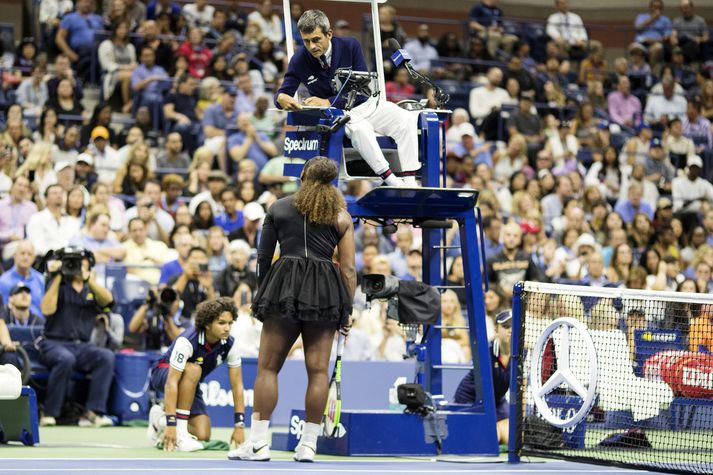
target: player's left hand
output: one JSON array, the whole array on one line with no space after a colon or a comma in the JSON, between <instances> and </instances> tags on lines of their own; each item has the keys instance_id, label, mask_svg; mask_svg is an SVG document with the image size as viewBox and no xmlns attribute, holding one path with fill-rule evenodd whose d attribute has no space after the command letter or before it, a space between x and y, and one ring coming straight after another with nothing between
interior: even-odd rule
<instances>
[{"instance_id":1,"label":"player's left hand","mask_svg":"<svg viewBox=\"0 0 713 475\"><path fill-rule=\"evenodd\" d=\"M233 432L231 436L231 442L230 440L231 449L236 448L245 442L244 428L235 427Z\"/></svg>"},{"instance_id":2,"label":"player's left hand","mask_svg":"<svg viewBox=\"0 0 713 475\"><path fill-rule=\"evenodd\" d=\"M305 98L304 104L308 106L329 107L332 105L328 99L324 99L317 97L310 97L306 99Z\"/></svg>"}]
</instances>

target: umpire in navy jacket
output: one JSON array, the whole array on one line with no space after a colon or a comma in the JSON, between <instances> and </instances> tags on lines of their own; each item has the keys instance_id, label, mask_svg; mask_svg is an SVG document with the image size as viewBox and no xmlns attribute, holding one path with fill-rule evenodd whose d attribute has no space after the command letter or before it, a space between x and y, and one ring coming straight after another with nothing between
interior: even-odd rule
<instances>
[{"instance_id":1,"label":"umpire in navy jacket","mask_svg":"<svg viewBox=\"0 0 713 475\"><path fill-rule=\"evenodd\" d=\"M350 37L334 37L327 17L321 10L308 10L300 17L297 26L304 45L291 59L282 85L275 96L275 104L280 108L291 111L302 109L302 105L293 98L300 84L304 84L312 96L304 100L304 105L326 107L333 105L337 108L344 105L343 97L335 102L335 93L331 84L331 79L338 68L351 68L355 71L368 71L361 47L357 41ZM352 117L345 127L346 133L355 148L374 171L390 186L416 186L415 174L421 165L418 159L417 113L407 111L380 97L372 97L352 109L348 114ZM394 175L377 142L375 133L391 136L397 142L402 178Z\"/></svg>"},{"instance_id":2,"label":"umpire in navy jacket","mask_svg":"<svg viewBox=\"0 0 713 475\"><path fill-rule=\"evenodd\" d=\"M91 378L86 405L86 410L79 421L79 426L106 426L113 425L112 421L105 415L108 396L114 372L115 357L113 352L105 348L99 348L89 341L99 316L105 309L113 304L112 294L97 282L92 271L89 258L85 256L81 262L81 273L77 275L63 275L60 271L63 264L60 260L51 260L46 264L49 275L49 285L41 303L41 310L46 318L44 337L39 346L40 354L40 362L49 368L49 377L44 407L44 414L39 423L45 426L56 424L56 419L60 414L70 380L75 369L90 374Z\"/></svg>"}]
</instances>

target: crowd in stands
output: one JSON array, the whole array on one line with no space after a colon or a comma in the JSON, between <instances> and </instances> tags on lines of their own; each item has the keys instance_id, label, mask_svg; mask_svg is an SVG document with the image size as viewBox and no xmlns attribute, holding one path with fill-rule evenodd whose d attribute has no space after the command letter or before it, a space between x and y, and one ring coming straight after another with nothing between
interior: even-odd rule
<instances>
[{"instance_id":1,"label":"crowd in stands","mask_svg":"<svg viewBox=\"0 0 713 475\"><path fill-rule=\"evenodd\" d=\"M256 356L260 324L250 317L249 307L256 284L255 257L264 212L276 199L296 191L296 181L283 175L284 114L275 111L272 97L286 68L285 33L278 6L264 0L247 12L234 0L215 6L204 0L181 4L171 0L108 0L97 6L93 0L40 0L41 39L23 41L15 51L2 54L4 112L0 137L0 244L5 272L0 277L4 321L9 325L42 325L41 304L45 290L42 257L50 250L76 244L95 253L97 271L110 291L115 268L126 269L119 281L143 281L157 290L170 285L180 297L169 305L164 336L168 341L189 325L198 301L218 295L234 297L242 312L234 332L245 356ZM587 24L561 0L536 36L533 23L512 23L495 0L481 0L469 11L465 38L451 32L434 39L426 22L406 33L392 5L379 7L384 59L390 56L388 39L396 39L411 53L415 69L468 90L468 97L454 110L445 139L447 186L479 189L490 287L484 299L489 322L510 303L513 282L527 279L588 285L709 293L713 288L713 165L713 49L705 21L695 13L693 1L681 0L673 21L663 14L663 1L652 0L647 11L632 19L631 45L610 64L603 44L588 37ZM421 230L402 225L394 236L385 236L376 228L362 224L357 231L358 274L380 273L410 279L421 279ZM367 306L359 291L346 359L402 360L405 342L396 322L386 319L386 305ZM124 344L146 347L148 339L131 337L149 332L147 313L153 308L148 299L144 305L119 306L96 322L102 333L91 338L112 350ZM693 350L713 351L713 331L708 312L677 320ZM405 72L387 65L386 98L394 101L426 97ZM471 349L464 332L444 329L444 361L467 363ZM450 326L465 326L465 292L456 288L443 293L443 316ZM447 285L464 285L465 277L459 251L449 250ZM356 179L345 185L345 193L359 198L376 183ZM301 44L295 25L304 8L292 1L293 42ZM346 20L333 18L335 35L355 34ZM449 246L460 242L456 227L446 233ZM99 101L85 110L90 91Z\"/></svg>"}]
</instances>

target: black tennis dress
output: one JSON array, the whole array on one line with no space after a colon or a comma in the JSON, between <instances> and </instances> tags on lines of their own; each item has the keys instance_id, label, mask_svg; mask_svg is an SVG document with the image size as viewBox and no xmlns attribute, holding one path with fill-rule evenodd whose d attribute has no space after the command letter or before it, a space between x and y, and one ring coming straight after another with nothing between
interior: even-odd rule
<instances>
[{"instance_id":1,"label":"black tennis dress","mask_svg":"<svg viewBox=\"0 0 713 475\"><path fill-rule=\"evenodd\" d=\"M253 315L261 321L270 318L286 318L300 321L319 322L338 322L340 326L346 325L352 310L352 300L341 277L338 265L331 260L341 236L335 224L331 226L313 224L295 208L293 195L275 202L266 215L258 248L258 289L253 304ZM278 241L280 245L280 258L272 265L273 255Z\"/></svg>"}]
</instances>

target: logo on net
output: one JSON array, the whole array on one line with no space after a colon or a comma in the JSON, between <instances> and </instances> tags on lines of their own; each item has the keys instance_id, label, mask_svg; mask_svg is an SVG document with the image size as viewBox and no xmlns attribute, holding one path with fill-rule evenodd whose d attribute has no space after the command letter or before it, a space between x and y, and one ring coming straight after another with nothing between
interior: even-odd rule
<instances>
[{"instance_id":1,"label":"logo on net","mask_svg":"<svg viewBox=\"0 0 713 475\"><path fill-rule=\"evenodd\" d=\"M298 139L292 139L286 136L284 148L286 154L298 151L319 151L319 139L308 139L304 138Z\"/></svg>"}]
</instances>

